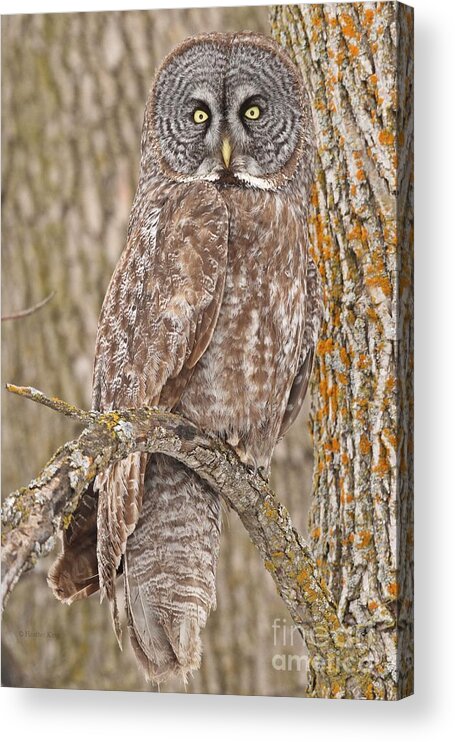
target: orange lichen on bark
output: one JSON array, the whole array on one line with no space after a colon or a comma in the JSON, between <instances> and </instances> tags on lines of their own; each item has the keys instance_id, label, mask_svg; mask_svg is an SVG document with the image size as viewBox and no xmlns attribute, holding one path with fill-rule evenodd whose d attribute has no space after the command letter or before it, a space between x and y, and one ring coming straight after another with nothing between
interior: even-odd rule
<instances>
[{"instance_id":1,"label":"orange lichen on bark","mask_svg":"<svg viewBox=\"0 0 455 742\"><path fill-rule=\"evenodd\" d=\"M345 59L345 53L343 49L339 51L336 56L336 62L339 67L341 67L342 64Z\"/></svg>"},{"instance_id":2,"label":"orange lichen on bark","mask_svg":"<svg viewBox=\"0 0 455 742\"><path fill-rule=\"evenodd\" d=\"M324 444L324 448L326 452L331 453L337 453L340 451L340 447L339 440L336 438L332 438L332 439Z\"/></svg>"},{"instance_id":3,"label":"orange lichen on bark","mask_svg":"<svg viewBox=\"0 0 455 742\"><path fill-rule=\"evenodd\" d=\"M380 131L378 138L380 143L384 145L391 145L394 143L395 139L393 132L392 132L388 130L384 129Z\"/></svg>"},{"instance_id":4,"label":"orange lichen on bark","mask_svg":"<svg viewBox=\"0 0 455 742\"><path fill-rule=\"evenodd\" d=\"M352 16L348 13L342 13L340 17L340 21L342 30L345 37L350 38L359 39L360 35L355 26Z\"/></svg>"},{"instance_id":5,"label":"orange lichen on bark","mask_svg":"<svg viewBox=\"0 0 455 742\"><path fill-rule=\"evenodd\" d=\"M395 390L396 386L396 380L394 377L390 376L391 377L388 377L385 383L386 390L389 392L393 392Z\"/></svg>"},{"instance_id":6,"label":"orange lichen on bark","mask_svg":"<svg viewBox=\"0 0 455 742\"><path fill-rule=\"evenodd\" d=\"M309 581L310 577L310 575L307 569L303 569L296 575L296 580L299 585L303 585L304 583Z\"/></svg>"},{"instance_id":7,"label":"orange lichen on bark","mask_svg":"<svg viewBox=\"0 0 455 742\"><path fill-rule=\"evenodd\" d=\"M320 381L318 385L320 394L321 397L324 402L328 401L328 383L326 378L325 377L320 380Z\"/></svg>"},{"instance_id":8,"label":"orange lichen on bark","mask_svg":"<svg viewBox=\"0 0 455 742\"><path fill-rule=\"evenodd\" d=\"M316 413L316 420L320 423L323 421L326 416L326 413L324 409L324 406L323 406L319 408Z\"/></svg>"},{"instance_id":9,"label":"orange lichen on bark","mask_svg":"<svg viewBox=\"0 0 455 742\"><path fill-rule=\"evenodd\" d=\"M364 433L360 438L359 445L359 450L362 455L368 455L371 451L371 444L368 438Z\"/></svg>"},{"instance_id":10,"label":"orange lichen on bark","mask_svg":"<svg viewBox=\"0 0 455 742\"><path fill-rule=\"evenodd\" d=\"M332 239L326 228L321 215L317 210L317 195L316 197L316 204L309 220L311 230L314 242L313 243L316 253L325 259L323 260L318 260L318 267L321 273L322 278L325 274L325 266L324 262L330 259L332 255L333 247Z\"/></svg>"},{"instance_id":11,"label":"orange lichen on bark","mask_svg":"<svg viewBox=\"0 0 455 742\"><path fill-rule=\"evenodd\" d=\"M334 348L334 343L332 338L326 338L325 340L321 339L318 343L317 348L317 352L320 354L325 354L333 352Z\"/></svg>"},{"instance_id":12,"label":"orange lichen on bark","mask_svg":"<svg viewBox=\"0 0 455 742\"><path fill-rule=\"evenodd\" d=\"M366 548L370 545L372 538L372 533L369 531L363 530L358 533L358 547L361 548Z\"/></svg>"},{"instance_id":13,"label":"orange lichen on bark","mask_svg":"<svg viewBox=\"0 0 455 742\"><path fill-rule=\"evenodd\" d=\"M397 444L397 437L395 433L391 430L388 428L384 428L382 432L382 434L389 442L396 450Z\"/></svg>"},{"instance_id":14,"label":"orange lichen on bark","mask_svg":"<svg viewBox=\"0 0 455 742\"><path fill-rule=\"evenodd\" d=\"M335 327L339 327L341 323L340 308L340 307L337 303L338 299L336 302L331 302L330 305L330 310L332 314L333 318L333 326Z\"/></svg>"},{"instance_id":15,"label":"orange lichen on bark","mask_svg":"<svg viewBox=\"0 0 455 742\"><path fill-rule=\"evenodd\" d=\"M278 514L275 508L266 500L265 500L263 504L264 512L267 518L274 520L278 519Z\"/></svg>"},{"instance_id":16,"label":"orange lichen on bark","mask_svg":"<svg viewBox=\"0 0 455 742\"><path fill-rule=\"evenodd\" d=\"M336 420L338 408L338 388L336 385L332 385L328 390L329 397L330 411L330 415L331 419Z\"/></svg>"},{"instance_id":17,"label":"orange lichen on bark","mask_svg":"<svg viewBox=\"0 0 455 742\"><path fill-rule=\"evenodd\" d=\"M389 279L386 273L384 272L382 273L373 273L365 278L365 282L367 286L373 287L381 289L385 296L390 297L392 294L392 287Z\"/></svg>"},{"instance_id":18,"label":"orange lichen on bark","mask_svg":"<svg viewBox=\"0 0 455 742\"><path fill-rule=\"evenodd\" d=\"M376 465L373 467L372 471L377 474L383 476L389 472L390 466L388 460L385 455L381 454Z\"/></svg>"},{"instance_id":19,"label":"orange lichen on bark","mask_svg":"<svg viewBox=\"0 0 455 742\"><path fill-rule=\"evenodd\" d=\"M368 8L364 10L363 19L363 24L365 27L369 27L372 25L374 17L374 12L372 9Z\"/></svg>"},{"instance_id":20,"label":"orange lichen on bark","mask_svg":"<svg viewBox=\"0 0 455 742\"><path fill-rule=\"evenodd\" d=\"M397 582L392 582L394 583L390 583L387 587L388 594L393 598L397 598L399 593L399 586Z\"/></svg>"},{"instance_id":21,"label":"orange lichen on bark","mask_svg":"<svg viewBox=\"0 0 455 742\"><path fill-rule=\"evenodd\" d=\"M368 233L365 227L358 223L348 232L348 240L356 240L360 241L364 243L368 243Z\"/></svg>"},{"instance_id":22,"label":"orange lichen on bark","mask_svg":"<svg viewBox=\"0 0 455 742\"><path fill-rule=\"evenodd\" d=\"M369 320L374 322L378 322L379 318L375 309L371 306L369 306L368 308L367 306L366 314Z\"/></svg>"}]
</instances>

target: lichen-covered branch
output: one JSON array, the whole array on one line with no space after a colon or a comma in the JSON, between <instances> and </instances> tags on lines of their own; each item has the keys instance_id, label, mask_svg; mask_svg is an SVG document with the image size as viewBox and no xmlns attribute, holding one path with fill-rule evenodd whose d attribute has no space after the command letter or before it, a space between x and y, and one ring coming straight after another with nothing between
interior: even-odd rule
<instances>
[{"instance_id":1,"label":"lichen-covered branch","mask_svg":"<svg viewBox=\"0 0 455 742\"><path fill-rule=\"evenodd\" d=\"M289 514L260 476L247 470L232 449L221 441L198 430L192 423L177 415L149 408L102 413L81 411L56 398L50 398L37 390L9 385L9 390L89 423L80 437L60 448L35 480L6 499L2 511L2 605L22 574L52 548L58 530L67 524L81 494L97 474L112 463L138 450L169 455L182 462L210 484L238 514L252 541L258 549L296 625L301 628L306 640L317 653L318 658L328 669L329 684L317 689L321 696L367 697L370 682L365 651L353 634L341 626L335 604L324 582L319 578L316 564L309 548L293 527Z\"/></svg>"}]
</instances>

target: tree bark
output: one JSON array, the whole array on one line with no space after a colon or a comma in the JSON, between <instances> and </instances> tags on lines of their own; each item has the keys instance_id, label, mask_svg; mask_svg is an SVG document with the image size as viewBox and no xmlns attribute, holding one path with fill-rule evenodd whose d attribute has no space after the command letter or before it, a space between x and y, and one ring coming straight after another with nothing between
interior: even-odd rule
<instances>
[{"instance_id":1,"label":"tree bark","mask_svg":"<svg viewBox=\"0 0 455 742\"><path fill-rule=\"evenodd\" d=\"M311 97L316 132L317 158L311 229L313 252L322 280L325 310L313 380L311 416L315 458L310 524L312 551L335 600L345 627L352 627L368 648L374 674L368 697L395 700L413 692L412 401L413 296L412 292L413 162L413 9L397 3L354 3L276 7L272 15L273 33L298 63ZM318 696L331 681L327 665L318 663L318 649L310 646L312 674L308 693ZM349 695L349 679L341 694Z\"/></svg>"}]
</instances>

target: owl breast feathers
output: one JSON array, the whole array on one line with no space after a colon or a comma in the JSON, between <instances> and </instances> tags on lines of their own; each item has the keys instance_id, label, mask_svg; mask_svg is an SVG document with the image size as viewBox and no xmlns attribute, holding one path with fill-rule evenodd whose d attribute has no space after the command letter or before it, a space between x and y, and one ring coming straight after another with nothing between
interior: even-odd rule
<instances>
[{"instance_id":1,"label":"owl breast feathers","mask_svg":"<svg viewBox=\"0 0 455 742\"><path fill-rule=\"evenodd\" d=\"M93 408L103 410L156 405L179 413L231 444L245 464L268 473L274 446L298 414L308 385L321 313L318 275L308 251L307 215L313 163L311 118L307 97L297 69L277 44L265 36L248 34L206 34L186 40L169 55L158 69L145 114L142 141L141 175L130 218L127 243L108 288L99 321L94 372ZM109 467L83 496L71 524L63 536L63 551L49 573L49 581L58 599L69 603L98 591L110 601L117 638L121 633L115 592L117 575L123 571L128 629L135 653L148 678L159 683L176 674L183 678L199 667L201 656L200 632L216 602L215 578L220 536L220 497L187 468L166 456L137 453Z\"/></svg>"}]
</instances>

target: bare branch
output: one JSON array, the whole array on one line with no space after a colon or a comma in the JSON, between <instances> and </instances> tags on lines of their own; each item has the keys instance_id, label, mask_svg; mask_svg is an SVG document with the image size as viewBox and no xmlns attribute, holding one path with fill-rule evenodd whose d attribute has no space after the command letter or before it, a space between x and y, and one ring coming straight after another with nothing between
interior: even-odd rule
<instances>
[{"instance_id":1,"label":"bare branch","mask_svg":"<svg viewBox=\"0 0 455 742\"><path fill-rule=\"evenodd\" d=\"M1 315L1 322L6 321L20 319L31 315L38 311L51 301L55 295L56 291L52 291L47 297L31 307L19 311L8 315Z\"/></svg>"},{"instance_id":2,"label":"bare branch","mask_svg":"<svg viewBox=\"0 0 455 742\"><path fill-rule=\"evenodd\" d=\"M82 411L36 390L9 385L9 390L89 423L80 437L59 449L37 478L26 487L10 495L4 503L2 514L2 606L22 574L52 549L58 529L67 525L82 493L97 474L112 463L136 451L165 454L175 458L194 471L226 500L240 517L252 541L258 549L292 618L312 647L318 645L323 656L334 663L331 672L341 689L348 674L350 679L349 696L365 697L369 677L363 664L365 652L352 634L340 624L335 603L319 576L316 564L308 546L293 527L289 514L261 477L248 471L231 448L216 438L203 433L187 420L177 415L150 408L99 413ZM333 688L326 688L326 695L333 695Z\"/></svg>"},{"instance_id":3,"label":"bare branch","mask_svg":"<svg viewBox=\"0 0 455 742\"><path fill-rule=\"evenodd\" d=\"M5 386L7 391L26 398L48 407L69 417L77 419L84 422L89 422L95 419L100 414L94 411L88 412L80 409L56 397L49 398L41 391L32 387L23 387L7 383Z\"/></svg>"}]
</instances>

